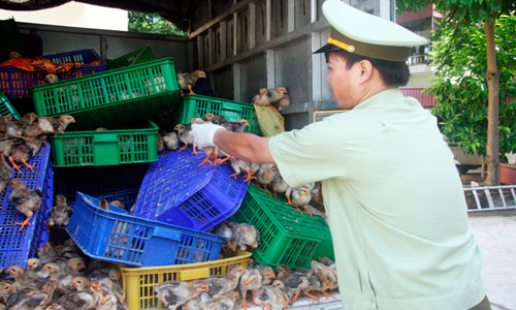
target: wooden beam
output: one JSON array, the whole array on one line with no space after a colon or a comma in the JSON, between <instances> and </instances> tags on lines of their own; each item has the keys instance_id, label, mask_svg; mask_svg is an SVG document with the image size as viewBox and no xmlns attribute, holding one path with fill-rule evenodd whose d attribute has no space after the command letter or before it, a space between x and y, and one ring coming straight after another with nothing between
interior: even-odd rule
<instances>
[{"instance_id":1,"label":"wooden beam","mask_svg":"<svg viewBox=\"0 0 516 310\"><path fill-rule=\"evenodd\" d=\"M189 37L191 39L197 36L208 29L215 25L232 14L242 9L246 6L256 1L257 0L243 0L221 14L219 15L215 18L197 29L190 34Z\"/></svg>"}]
</instances>

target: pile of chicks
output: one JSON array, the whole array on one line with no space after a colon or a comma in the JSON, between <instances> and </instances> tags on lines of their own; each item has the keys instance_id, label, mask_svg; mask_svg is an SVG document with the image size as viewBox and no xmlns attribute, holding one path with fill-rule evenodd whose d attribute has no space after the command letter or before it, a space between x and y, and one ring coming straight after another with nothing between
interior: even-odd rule
<instances>
[{"instance_id":1,"label":"pile of chicks","mask_svg":"<svg viewBox=\"0 0 516 310\"><path fill-rule=\"evenodd\" d=\"M46 224L50 234L49 241L36 251L39 258L28 259L26 268L16 265L11 266L0 273L0 309L20 310L25 309L65 309L69 310L76 309L87 310L91 309L106 310L128 309L125 303L125 295L120 283L121 274L114 264L97 260L91 260L82 253L63 228L68 225L73 209L67 205L66 197L62 195L56 195L54 205L49 211ZM101 199L101 207L108 208L107 201Z\"/></svg>"},{"instance_id":2,"label":"pile of chicks","mask_svg":"<svg viewBox=\"0 0 516 310\"><path fill-rule=\"evenodd\" d=\"M103 310L127 309L124 292L120 284L121 274L115 266L105 262L94 260L87 265L86 259L72 240L68 239L63 244L55 246L48 242L37 250L38 258L30 258L25 269L17 265L11 266L3 271L0 280L0 309L22 310L29 309L54 310L88 310L92 309ZM7 278L8 274L12 279Z\"/></svg>"},{"instance_id":3,"label":"pile of chicks","mask_svg":"<svg viewBox=\"0 0 516 310\"><path fill-rule=\"evenodd\" d=\"M26 217L25 221L13 223L21 226L20 231L29 224L35 210L39 208L42 202L41 196L41 192L28 189L23 181L18 179L11 179L13 175L13 168L19 172L22 165L27 169L34 173L33 166L29 165L28 161L34 157L47 140L47 135L59 132L63 133L69 123L74 123L75 119L70 115L65 115L55 118L44 116L38 117L34 112L29 112L23 116L20 120L13 119L7 115L0 116L0 192L5 190L8 184L12 186L12 191L8 199L19 212L23 213ZM7 157L12 167L8 164L4 157Z\"/></svg>"},{"instance_id":4,"label":"pile of chicks","mask_svg":"<svg viewBox=\"0 0 516 310\"><path fill-rule=\"evenodd\" d=\"M325 215L322 200L320 193L320 182L312 183L293 188L287 184L280 174L277 166L273 164L262 164L252 163L238 158L232 157L215 146L203 149L206 156L199 166L211 165L210 166L223 164L228 161L234 171L231 175L235 180L239 174L243 174L244 181L249 182L255 179L255 185L266 192L270 195L279 198L278 193L284 194L287 201L287 205L293 206L298 212L303 213L300 208L304 208L304 211L311 216L315 214L321 216ZM244 119L240 119L235 121L228 121L224 116L211 113L207 113L201 118L192 118L189 124L177 124L172 132L163 132L158 135L158 152L174 151L178 150L183 151L192 145L192 154L196 155L203 154L196 149L193 138L190 134L192 124L214 123L234 132L244 132L249 125L248 121Z\"/></svg>"},{"instance_id":5,"label":"pile of chicks","mask_svg":"<svg viewBox=\"0 0 516 310\"><path fill-rule=\"evenodd\" d=\"M174 310L181 306L183 310L230 310L241 307L248 309L247 293L251 290L250 303L254 305L263 306L268 310L272 308L286 308L297 301L298 297L302 294L312 299L312 303L319 300L320 295L330 298L335 298L328 292L338 288L337 275L334 262L327 258L323 258L318 261L311 261L311 269L298 269L293 271L289 267L282 265L278 266L275 271L271 266L261 266L254 263L246 269L241 265L233 265L228 268L225 276L196 280L190 282L178 281L165 282L156 286L155 291L157 297L167 309ZM241 304L236 303L241 298Z\"/></svg>"}]
</instances>

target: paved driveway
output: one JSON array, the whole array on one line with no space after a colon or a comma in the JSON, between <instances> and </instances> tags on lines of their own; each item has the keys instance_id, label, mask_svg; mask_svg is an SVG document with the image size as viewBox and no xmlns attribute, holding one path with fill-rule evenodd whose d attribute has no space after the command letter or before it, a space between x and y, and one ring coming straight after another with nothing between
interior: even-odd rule
<instances>
[{"instance_id":1,"label":"paved driveway","mask_svg":"<svg viewBox=\"0 0 516 310\"><path fill-rule=\"evenodd\" d=\"M475 213L470 213L470 220L473 232L480 247L483 255L483 265L482 274L488 298L490 299L493 310L516 310L516 211L501 211L494 213L489 212Z\"/></svg>"}]
</instances>

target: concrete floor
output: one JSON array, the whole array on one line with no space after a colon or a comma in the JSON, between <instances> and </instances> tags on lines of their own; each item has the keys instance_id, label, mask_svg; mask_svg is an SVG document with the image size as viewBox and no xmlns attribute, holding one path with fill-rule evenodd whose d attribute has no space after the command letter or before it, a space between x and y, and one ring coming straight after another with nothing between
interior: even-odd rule
<instances>
[{"instance_id":1,"label":"concrete floor","mask_svg":"<svg viewBox=\"0 0 516 310\"><path fill-rule=\"evenodd\" d=\"M516 211L499 211L497 212L492 212L470 213L470 221L474 235L481 249L483 257L483 264L482 273L487 295L491 302L492 310L516 310Z\"/></svg>"}]
</instances>

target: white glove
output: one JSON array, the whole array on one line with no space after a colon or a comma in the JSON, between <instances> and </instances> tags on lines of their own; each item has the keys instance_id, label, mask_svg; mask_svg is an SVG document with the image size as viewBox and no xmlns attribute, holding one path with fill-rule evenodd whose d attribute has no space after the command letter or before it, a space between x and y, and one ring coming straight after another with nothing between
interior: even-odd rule
<instances>
[{"instance_id":1,"label":"white glove","mask_svg":"<svg viewBox=\"0 0 516 310\"><path fill-rule=\"evenodd\" d=\"M201 149L207 147L211 147L215 146L213 139L216 131L220 129L225 130L223 127L215 124L192 124L190 133L190 136L194 137L194 142L197 147Z\"/></svg>"}]
</instances>

